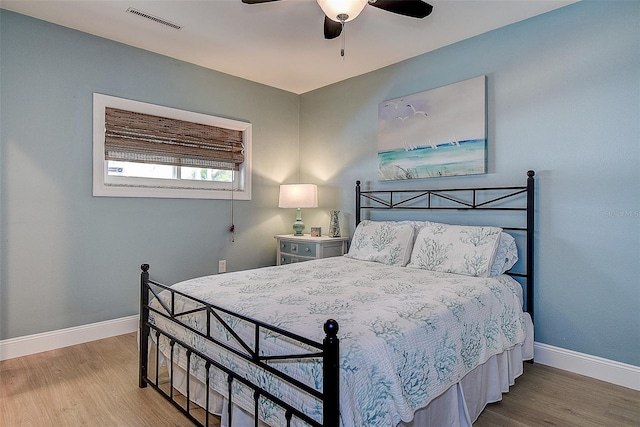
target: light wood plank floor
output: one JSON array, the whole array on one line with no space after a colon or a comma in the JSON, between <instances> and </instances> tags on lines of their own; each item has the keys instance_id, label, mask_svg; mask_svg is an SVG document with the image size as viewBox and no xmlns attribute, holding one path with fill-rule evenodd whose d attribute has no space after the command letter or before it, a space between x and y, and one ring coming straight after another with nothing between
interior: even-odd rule
<instances>
[{"instance_id":1,"label":"light wood plank floor","mask_svg":"<svg viewBox=\"0 0 640 427\"><path fill-rule=\"evenodd\" d=\"M0 362L0 426L64 427L69 426L189 426L192 424L151 388L139 389L137 385L137 353L136 334L129 334L107 339ZM572 426L640 426L640 392L537 364L526 364L525 373L499 403L489 405L473 427Z\"/></svg>"}]
</instances>

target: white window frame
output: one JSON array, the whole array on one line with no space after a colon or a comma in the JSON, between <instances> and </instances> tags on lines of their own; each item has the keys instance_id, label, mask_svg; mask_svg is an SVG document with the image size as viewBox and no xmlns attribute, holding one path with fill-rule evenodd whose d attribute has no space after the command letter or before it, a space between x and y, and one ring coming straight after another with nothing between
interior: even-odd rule
<instances>
[{"instance_id":1,"label":"white window frame","mask_svg":"<svg viewBox=\"0 0 640 427\"><path fill-rule=\"evenodd\" d=\"M252 171L251 162L252 128L250 123L141 102L102 94L93 93L93 196L121 197L185 198L251 200L251 179ZM151 179L108 175L107 164L105 157L105 109L108 107L116 108L136 112L242 131L244 148L244 160L239 171L234 171L234 183L227 183L204 181Z\"/></svg>"}]
</instances>

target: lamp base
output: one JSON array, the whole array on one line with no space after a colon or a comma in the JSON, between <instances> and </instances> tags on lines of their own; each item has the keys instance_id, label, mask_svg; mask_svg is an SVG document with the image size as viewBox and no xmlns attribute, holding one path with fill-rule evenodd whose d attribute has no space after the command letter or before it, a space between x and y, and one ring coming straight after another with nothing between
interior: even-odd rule
<instances>
[{"instance_id":1,"label":"lamp base","mask_svg":"<svg viewBox=\"0 0 640 427\"><path fill-rule=\"evenodd\" d=\"M297 236L302 236L303 234L303 230L305 229L305 225L302 221L302 212L300 208L296 208L296 220L293 225L294 235Z\"/></svg>"},{"instance_id":2,"label":"lamp base","mask_svg":"<svg viewBox=\"0 0 640 427\"><path fill-rule=\"evenodd\" d=\"M305 228L305 224L301 221L303 220L296 220L293 225L294 235L297 236L302 236Z\"/></svg>"}]
</instances>

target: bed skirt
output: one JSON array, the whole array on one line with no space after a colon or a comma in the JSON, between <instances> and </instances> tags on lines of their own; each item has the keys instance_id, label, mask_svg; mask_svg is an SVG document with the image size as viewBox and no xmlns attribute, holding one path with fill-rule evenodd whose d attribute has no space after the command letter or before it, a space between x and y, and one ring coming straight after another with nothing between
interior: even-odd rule
<instances>
[{"instance_id":1,"label":"bed skirt","mask_svg":"<svg viewBox=\"0 0 640 427\"><path fill-rule=\"evenodd\" d=\"M502 394L508 392L510 387L515 383L515 379L523 374L523 361L533 359L533 326L530 320L527 320L527 339L524 343L493 357L467 374L460 382L452 386L444 393L430 402L428 406L417 411L412 421L399 423L399 427L434 427L438 426L457 427L471 427L488 404L502 400Z\"/></svg>"},{"instance_id":2,"label":"bed skirt","mask_svg":"<svg viewBox=\"0 0 640 427\"><path fill-rule=\"evenodd\" d=\"M527 338L524 343L491 358L468 373L462 380L434 399L427 406L416 411L413 420L399 422L398 427L471 427L487 404L499 401L523 372L523 361L533 359L533 325L529 316L526 312ZM221 416L221 427L229 427L226 399L213 391L210 395L209 412ZM204 384L192 376L190 380L190 399L201 407L205 406ZM232 416L234 426L254 425L253 416L234 405ZM173 369L174 387L184 395L186 394L186 378L184 370L175 364ZM261 422L260 427L269 427Z\"/></svg>"}]
</instances>

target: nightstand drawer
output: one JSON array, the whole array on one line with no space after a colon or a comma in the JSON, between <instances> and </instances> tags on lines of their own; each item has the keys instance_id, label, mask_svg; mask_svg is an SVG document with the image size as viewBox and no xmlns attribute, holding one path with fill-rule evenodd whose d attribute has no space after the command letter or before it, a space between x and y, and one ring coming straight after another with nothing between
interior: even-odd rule
<instances>
[{"instance_id":1,"label":"nightstand drawer","mask_svg":"<svg viewBox=\"0 0 640 427\"><path fill-rule=\"evenodd\" d=\"M280 251L281 253L297 255L315 258L317 253L316 244L310 243L299 242L295 242L284 240L280 240Z\"/></svg>"},{"instance_id":2,"label":"nightstand drawer","mask_svg":"<svg viewBox=\"0 0 640 427\"><path fill-rule=\"evenodd\" d=\"M344 255L347 251L349 238L345 237L332 238L328 237L314 237L306 235L302 236L288 235L276 235L277 242L277 265L288 264L316 259L338 256Z\"/></svg>"},{"instance_id":3,"label":"nightstand drawer","mask_svg":"<svg viewBox=\"0 0 640 427\"><path fill-rule=\"evenodd\" d=\"M301 256L310 257L316 257L316 244L298 243L291 243L292 252ZM295 251L294 249L295 246Z\"/></svg>"},{"instance_id":4,"label":"nightstand drawer","mask_svg":"<svg viewBox=\"0 0 640 427\"><path fill-rule=\"evenodd\" d=\"M307 260L296 256L293 256L289 254L282 253L280 254L279 263L281 265L289 264L306 261L304 260Z\"/></svg>"}]
</instances>

